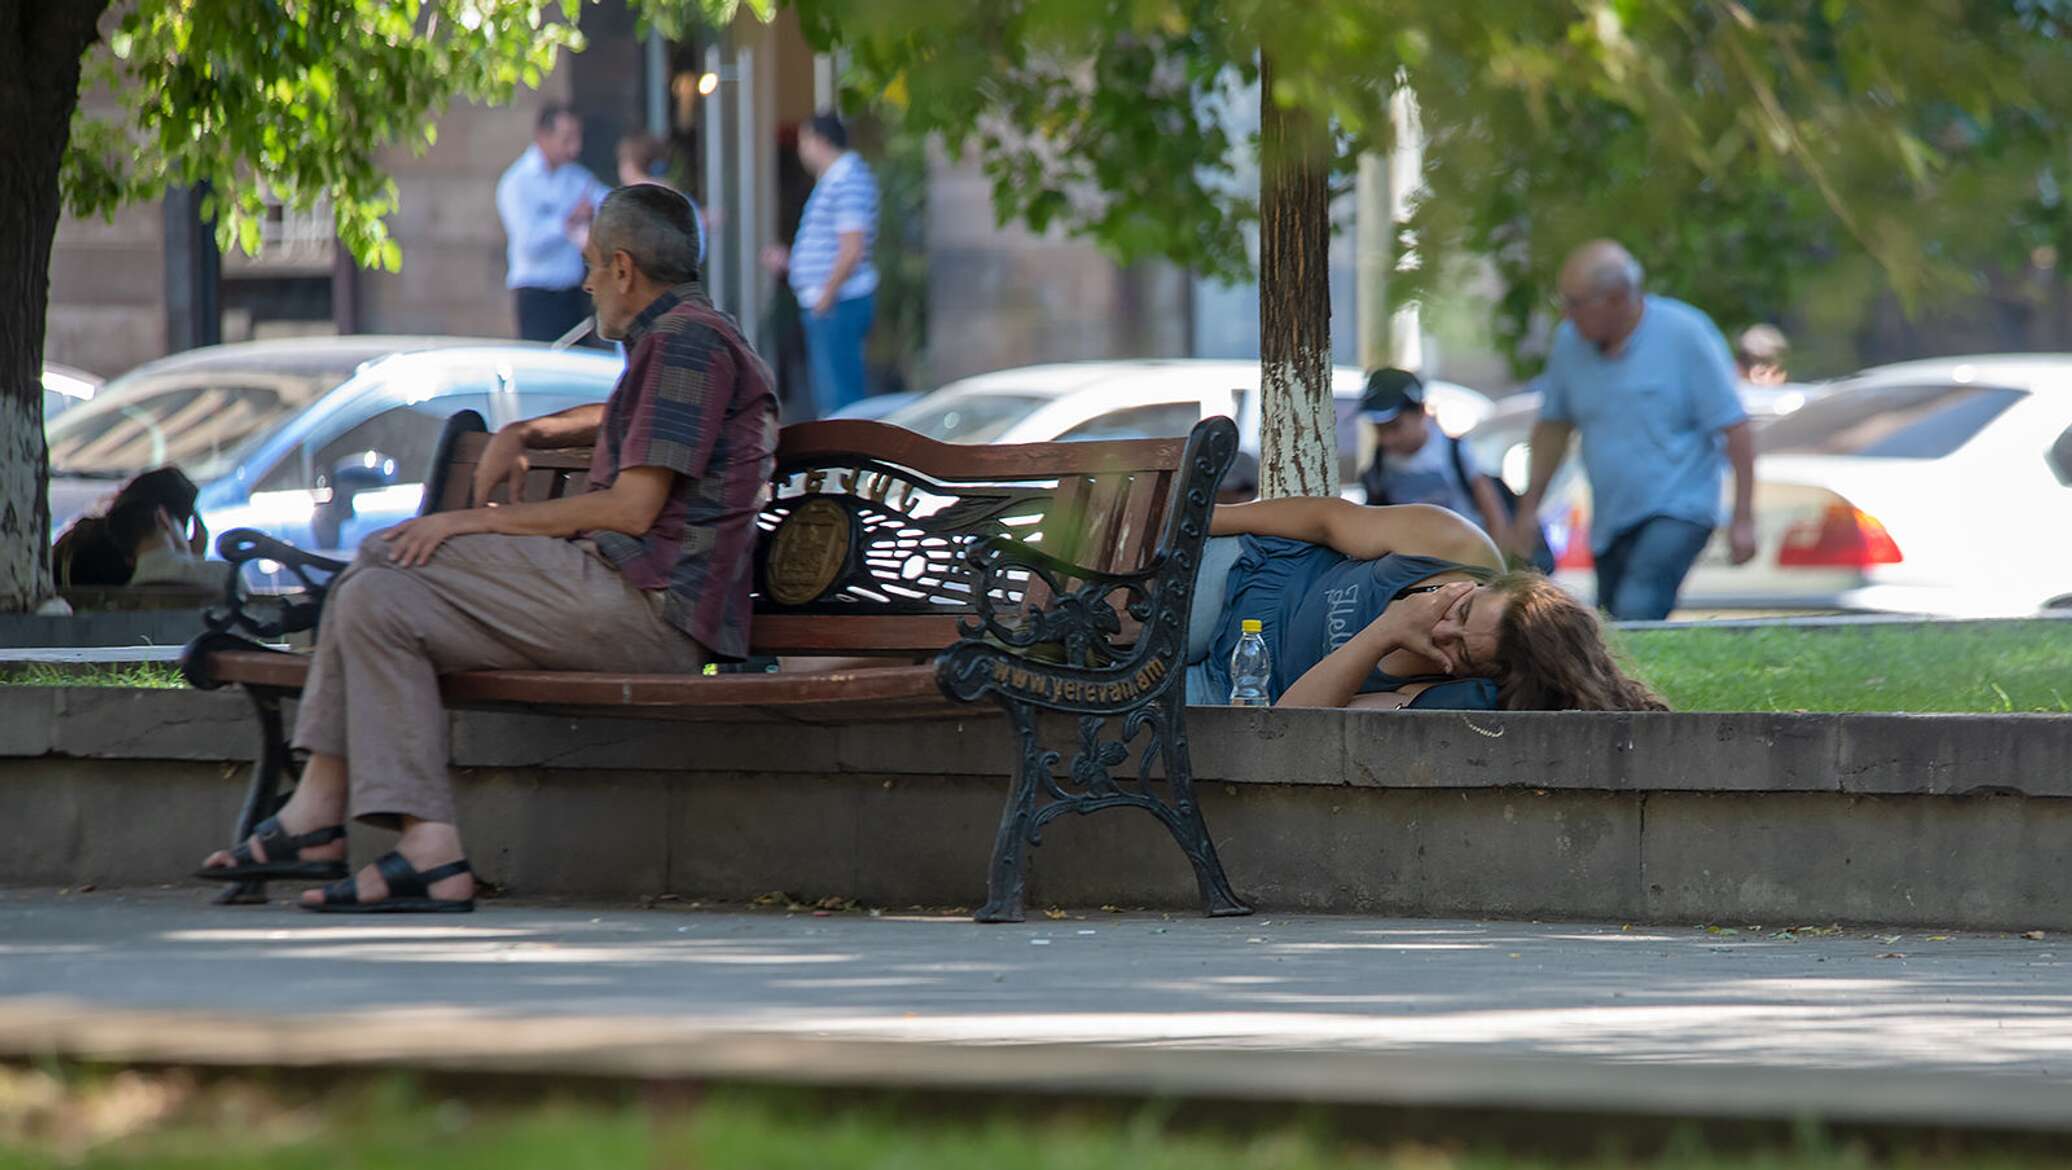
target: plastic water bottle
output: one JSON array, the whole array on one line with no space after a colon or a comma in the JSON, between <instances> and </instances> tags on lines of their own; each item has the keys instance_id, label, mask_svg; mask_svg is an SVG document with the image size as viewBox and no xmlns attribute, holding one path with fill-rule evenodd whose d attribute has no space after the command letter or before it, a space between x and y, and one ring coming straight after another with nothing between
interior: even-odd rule
<instances>
[{"instance_id":1,"label":"plastic water bottle","mask_svg":"<svg viewBox=\"0 0 2072 1170\"><path fill-rule=\"evenodd\" d=\"M1268 691L1272 670L1269 652L1262 634L1262 622L1255 619L1244 619L1241 623L1241 637L1232 654L1230 673L1232 684L1230 705L1241 707L1263 707L1271 705Z\"/></svg>"}]
</instances>

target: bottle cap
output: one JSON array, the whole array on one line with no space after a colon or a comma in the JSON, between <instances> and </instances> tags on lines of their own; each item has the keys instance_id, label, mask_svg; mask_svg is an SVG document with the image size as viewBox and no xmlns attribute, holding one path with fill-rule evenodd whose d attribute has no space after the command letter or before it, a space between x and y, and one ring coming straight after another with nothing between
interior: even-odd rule
<instances>
[{"instance_id":1,"label":"bottle cap","mask_svg":"<svg viewBox=\"0 0 2072 1170\"><path fill-rule=\"evenodd\" d=\"M1244 633L1260 633L1263 629L1262 621L1258 619L1243 619L1241 622L1241 631Z\"/></svg>"}]
</instances>

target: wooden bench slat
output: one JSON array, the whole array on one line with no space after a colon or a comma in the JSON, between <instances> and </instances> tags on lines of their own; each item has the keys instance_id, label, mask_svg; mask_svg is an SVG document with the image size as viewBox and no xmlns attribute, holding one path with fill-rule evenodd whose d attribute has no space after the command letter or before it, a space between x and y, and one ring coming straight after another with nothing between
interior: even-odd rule
<instances>
[{"instance_id":1,"label":"wooden bench slat","mask_svg":"<svg viewBox=\"0 0 2072 1170\"><path fill-rule=\"evenodd\" d=\"M1100 572L1115 571L1120 552L1115 543L1116 529L1134 477L1120 473L1098 476L1088 489L1084 520L1077 526L1080 538L1078 554L1073 561Z\"/></svg>"},{"instance_id":2,"label":"wooden bench slat","mask_svg":"<svg viewBox=\"0 0 2072 1170\"><path fill-rule=\"evenodd\" d=\"M1065 475L1095 475L1176 467L1187 442L1184 438L999 445L963 445L943 443L901 428L865 420L831 420L790 425L781 430L777 458L780 469L797 463L851 456L866 456L943 480L970 481L1050 479Z\"/></svg>"},{"instance_id":3,"label":"wooden bench slat","mask_svg":"<svg viewBox=\"0 0 2072 1170\"><path fill-rule=\"evenodd\" d=\"M1144 567L1155 545L1154 517L1163 507L1163 496L1169 489L1166 476L1155 474L1141 474L1133 478L1132 491L1120 515L1114 539L1117 550L1117 565L1125 572L1139 571Z\"/></svg>"},{"instance_id":4,"label":"wooden bench slat","mask_svg":"<svg viewBox=\"0 0 2072 1170\"><path fill-rule=\"evenodd\" d=\"M864 707L885 716L911 718L972 716L971 708L951 703L938 689L932 664L867 670L788 674L740 673L709 676L525 670L465 672L441 676L441 699L449 705L516 705L579 708L591 713L630 708L629 714L652 715L655 708L705 708L715 720L736 717L727 709L752 708L762 716L817 722L856 718ZM212 670L220 681L296 690L305 683L310 663L308 656L254 651L216 651Z\"/></svg>"},{"instance_id":5,"label":"wooden bench slat","mask_svg":"<svg viewBox=\"0 0 2072 1170\"><path fill-rule=\"evenodd\" d=\"M805 655L886 652L908 652L934 654L958 640L959 615L870 615L865 621L838 615L830 616L766 613L753 616L750 626L752 651L764 655Z\"/></svg>"}]
</instances>

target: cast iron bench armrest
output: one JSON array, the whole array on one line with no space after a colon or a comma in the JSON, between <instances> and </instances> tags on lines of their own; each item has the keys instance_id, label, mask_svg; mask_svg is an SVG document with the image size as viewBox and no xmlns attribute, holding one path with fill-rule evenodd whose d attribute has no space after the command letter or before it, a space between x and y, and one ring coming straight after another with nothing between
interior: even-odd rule
<instances>
[{"instance_id":1,"label":"cast iron bench armrest","mask_svg":"<svg viewBox=\"0 0 2072 1170\"><path fill-rule=\"evenodd\" d=\"M1120 617L1109 598L1121 591L1127 612L1141 623L1150 617L1156 584L1167 556L1161 549L1145 569L1127 573L1102 572L1065 561L1013 537L995 537L972 544L965 555L974 572L975 613L959 623L964 638L984 638L1007 650L1026 652L1041 646L1061 645L1065 664L1083 668L1128 654L1128 649L1113 642L1122 633ZM996 609L997 600L1013 595L1007 574L1018 571L1043 584L1051 595L1048 602L1019 610L1019 620L1005 620Z\"/></svg>"},{"instance_id":2,"label":"cast iron bench armrest","mask_svg":"<svg viewBox=\"0 0 2072 1170\"><path fill-rule=\"evenodd\" d=\"M213 689L220 684L211 676L210 657L215 650L266 650L262 643L316 628L331 581L348 563L308 552L256 530L242 527L221 533L217 541L217 554L231 565L221 603L203 613L204 631L182 652L181 673L197 688ZM301 596L277 596L259 604L245 584L243 568L255 560L273 560L289 572L301 586Z\"/></svg>"}]
</instances>

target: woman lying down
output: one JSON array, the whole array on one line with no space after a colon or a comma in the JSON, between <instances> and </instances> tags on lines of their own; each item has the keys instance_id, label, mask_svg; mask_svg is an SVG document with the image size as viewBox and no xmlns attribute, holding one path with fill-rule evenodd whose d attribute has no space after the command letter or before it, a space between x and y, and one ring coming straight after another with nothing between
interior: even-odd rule
<instances>
[{"instance_id":1,"label":"woman lying down","mask_svg":"<svg viewBox=\"0 0 2072 1170\"><path fill-rule=\"evenodd\" d=\"M1666 710L1647 686L1623 674L1608 651L1596 614L1537 573L1502 574L1499 551L1479 529L1449 510L1423 505L1369 507L1334 498L1294 498L1216 507L1212 517L1189 630L1188 703L1220 705L1230 701L1229 663L1244 619L1258 619L1273 661L1269 696L1282 706L1542 710Z\"/></svg>"}]
</instances>

